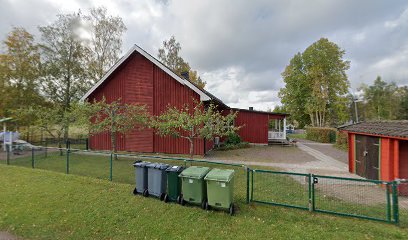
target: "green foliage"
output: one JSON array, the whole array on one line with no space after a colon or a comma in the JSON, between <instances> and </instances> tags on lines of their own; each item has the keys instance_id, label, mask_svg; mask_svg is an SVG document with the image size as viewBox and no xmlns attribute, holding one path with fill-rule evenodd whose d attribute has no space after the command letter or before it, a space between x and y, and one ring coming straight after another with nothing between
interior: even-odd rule
<instances>
[{"instance_id":1,"label":"green foliage","mask_svg":"<svg viewBox=\"0 0 408 240\"><path fill-rule=\"evenodd\" d=\"M149 115L145 105L135 104L125 104L121 103L120 99L109 103L103 97L102 101L95 102L91 104L84 103L83 105L79 107L76 113L80 115L79 122L84 126L88 126L90 134L94 135L95 134L107 132L111 134L111 140L112 152L116 152L116 138L118 133L124 134L136 130L142 129L148 126L149 122Z\"/></svg>"},{"instance_id":2,"label":"green foliage","mask_svg":"<svg viewBox=\"0 0 408 240\"><path fill-rule=\"evenodd\" d=\"M228 135L224 142L226 146L227 145L237 145L241 143L241 137L235 132L229 134Z\"/></svg>"},{"instance_id":3,"label":"green foliage","mask_svg":"<svg viewBox=\"0 0 408 240\"><path fill-rule=\"evenodd\" d=\"M401 93L401 100L399 110L398 119L403 119L408 120L408 86L403 86L405 87L400 87L399 90Z\"/></svg>"},{"instance_id":4,"label":"green foliage","mask_svg":"<svg viewBox=\"0 0 408 240\"><path fill-rule=\"evenodd\" d=\"M181 46L179 42L178 43L173 35L169 40L163 42L163 47L159 49L158 58L168 67L173 70L176 74L180 76L184 72L188 72L190 80L200 88L205 88L206 82L201 79L198 75L197 71L191 69L189 63L184 60L179 54L181 50Z\"/></svg>"},{"instance_id":5,"label":"green foliage","mask_svg":"<svg viewBox=\"0 0 408 240\"><path fill-rule=\"evenodd\" d=\"M202 101L194 106L185 105L181 108L171 107L169 106L166 111L161 114L162 115L152 117L150 126L155 129L156 134L163 136L171 136L184 138L189 140L190 144L190 152L191 158L194 154L194 139L206 139L211 140L216 136L221 137L226 136L238 130L241 127L233 125L234 120L239 112L232 112L225 116L218 111L215 105L210 104L205 110Z\"/></svg>"},{"instance_id":6,"label":"green foliage","mask_svg":"<svg viewBox=\"0 0 408 240\"><path fill-rule=\"evenodd\" d=\"M336 141L335 146L340 149L347 150L348 148L348 136L347 132L337 131L336 134Z\"/></svg>"},{"instance_id":7,"label":"green foliage","mask_svg":"<svg viewBox=\"0 0 408 240\"><path fill-rule=\"evenodd\" d=\"M399 88L395 82L388 83L383 80L378 76L374 82L372 86L362 85L360 89L363 91L364 103L356 103L365 106L361 108L364 112L364 120L384 120L403 119L407 114L406 107L404 111L404 105L408 96L407 93L407 87L403 87Z\"/></svg>"},{"instance_id":8,"label":"green foliage","mask_svg":"<svg viewBox=\"0 0 408 240\"><path fill-rule=\"evenodd\" d=\"M12 109L28 108L37 105L41 105L44 101L43 97L40 94L40 82L38 78L40 73L40 55L38 47L34 40L34 36L26 31L24 28L20 28L14 27L3 43L4 48L6 50L4 54L0 54L0 91L1 95L0 110L0 116L6 116L17 117ZM34 120L27 118L23 121L21 118L20 124L25 124Z\"/></svg>"},{"instance_id":9,"label":"green foliage","mask_svg":"<svg viewBox=\"0 0 408 240\"><path fill-rule=\"evenodd\" d=\"M223 151L233 150L237 149L248 148L252 146L247 142L240 142L238 143L233 144L229 143L225 143L221 146L218 148L216 148L216 150Z\"/></svg>"},{"instance_id":10,"label":"green foliage","mask_svg":"<svg viewBox=\"0 0 408 240\"><path fill-rule=\"evenodd\" d=\"M119 58L119 54L121 53L122 41L122 34L126 31L126 27L121 17L118 16L114 17L108 15L106 7L91 8L89 15L85 16L87 29L91 36L90 42L87 45L87 52L86 56L87 60L87 74L93 81L95 83L101 79L105 73Z\"/></svg>"},{"instance_id":11,"label":"green foliage","mask_svg":"<svg viewBox=\"0 0 408 240\"><path fill-rule=\"evenodd\" d=\"M334 143L336 140L336 134L337 130L335 128L319 127L307 127L306 130L306 139L318 142L327 143Z\"/></svg>"},{"instance_id":12,"label":"green foliage","mask_svg":"<svg viewBox=\"0 0 408 240\"><path fill-rule=\"evenodd\" d=\"M345 71L349 69L349 62L342 59L346 51L341 49L334 43L325 38L322 38L310 46L302 53L298 53L292 58L282 74L286 86L280 90L279 94L281 101L292 116L294 120L298 121L300 127L309 124L320 127L325 126L331 123L343 122L347 120L347 115L345 95L348 91L349 83Z\"/></svg>"}]
</instances>

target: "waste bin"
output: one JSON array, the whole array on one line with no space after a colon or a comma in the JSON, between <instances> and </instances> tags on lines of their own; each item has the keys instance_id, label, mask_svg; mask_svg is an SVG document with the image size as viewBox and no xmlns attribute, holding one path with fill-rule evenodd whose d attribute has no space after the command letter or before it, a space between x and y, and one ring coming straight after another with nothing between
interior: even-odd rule
<instances>
[{"instance_id":1,"label":"waste bin","mask_svg":"<svg viewBox=\"0 0 408 240\"><path fill-rule=\"evenodd\" d=\"M151 163L149 162L136 161L133 165L135 169L135 174L136 186L133 192L135 195L139 193L143 194L143 196L147 196L148 179L147 168L146 166Z\"/></svg>"},{"instance_id":2,"label":"waste bin","mask_svg":"<svg viewBox=\"0 0 408 240\"><path fill-rule=\"evenodd\" d=\"M165 196L164 197L164 202L172 201L176 201L178 203L180 202L181 196L181 179L178 177L180 173L184 170L184 167L180 166L172 166L166 169L167 177L167 192Z\"/></svg>"},{"instance_id":3,"label":"waste bin","mask_svg":"<svg viewBox=\"0 0 408 240\"><path fill-rule=\"evenodd\" d=\"M207 196L208 200L207 204L205 208L208 209L211 207L217 208L224 209L229 211L230 215L234 214L233 194L234 182L234 170L228 169L212 169L204 178L206 182L207 188Z\"/></svg>"},{"instance_id":4,"label":"waste bin","mask_svg":"<svg viewBox=\"0 0 408 240\"><path fill-rule=\"evenodd\" d=\"M148 194L146 195L152 195L160 198L160 200L163 200L166 191L166 187L167 181L166 174L165 170L170 166L168 164L156 163L151 163L146 166L148 170Z\"/></svg>"},{"instance_id":5,"label":"waste bin","mask_svg":"<svg viewBox=\"0 0 408 240\"><path fill-rule=\"evenodd\" d=\"M203 209L205 208L207 200L206 192L206 187L204 179L205 175L211 170L207 167L193 166L188 168L181 172L179 176L182 180L182 196L180 200L180 204L183 205L187 202L193 204L200 204Z\"/></svg>"}]
</instances>

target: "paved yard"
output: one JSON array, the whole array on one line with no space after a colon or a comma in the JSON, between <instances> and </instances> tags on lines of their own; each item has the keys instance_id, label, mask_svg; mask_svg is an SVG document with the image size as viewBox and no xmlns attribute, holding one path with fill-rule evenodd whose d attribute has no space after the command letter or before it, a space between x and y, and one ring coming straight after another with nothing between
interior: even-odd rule
<instances>
[{"instance_id":1,"label":"paved yard","mask_svg":"<svg viewBox=\"0 0 408 240\"><path fill-rule=\"evenodd\" d=\"M332 144L326 143L319 143L304 139L298 139L298 143L299 142L316 150L321 152L326 155L330 156L335 159L341 161L345 163L348 163L348 155L347 151L341 150L337 148Z\"/></svg>"},{"instance_id":2,"label":"paved yard","mask_svg":"<svg viewBox=\"0 0 408 240\"><path fill-rule=\"evenodd\" d=\"M298 141L297 147L283 147L279 145L265 146L254 146L250 148L227 151L213 151L205 157L209 160L240 163L249 165L268 166L283 170L304 173L311 173L323 175L331 175L345 177L361 178L353 174L348 173L347 158L347 152L335 148L330 144L323 144L305 140Z\"/></svg>"},{"instance_id":3,"label":"paved yard","mask_svg":"<svg viewBox=\"0 0 408 240\"><path fill-rule=\"evenodd\" d=\"M253 146L249 148L240 149L225 151L212 151L205 157L210 160L219 159L224 159L236 161L261 162L272 163L278 163L293 164L304 163L308 162L317 161L314 157L306 153L297 147L288 146L284 147L277 145L273 145L269 146Z\"/></svg>"}]
</instances>

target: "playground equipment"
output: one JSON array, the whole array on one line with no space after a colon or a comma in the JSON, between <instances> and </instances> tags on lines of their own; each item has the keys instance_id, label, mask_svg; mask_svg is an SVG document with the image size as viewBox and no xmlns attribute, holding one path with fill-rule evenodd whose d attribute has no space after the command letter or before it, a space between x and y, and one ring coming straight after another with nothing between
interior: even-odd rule
<instances>
[{"instance_id":1,"label":"playground equipment","mask_svg":"<svg viewBox=\"0 0 408 240\"><path fill-rule=\"evenodd\" d=\"M19 133L17 132L7 132L7 122L12 120L12 118L2 118L1 120L0 118L0 123L3 123L3 132L0 132L0 139L2 140L3 144L3 151L7 151L7 146L9 146L11 151L11 149L12 143L17 140L19 139Z\"/></svg>"}]
</instances>

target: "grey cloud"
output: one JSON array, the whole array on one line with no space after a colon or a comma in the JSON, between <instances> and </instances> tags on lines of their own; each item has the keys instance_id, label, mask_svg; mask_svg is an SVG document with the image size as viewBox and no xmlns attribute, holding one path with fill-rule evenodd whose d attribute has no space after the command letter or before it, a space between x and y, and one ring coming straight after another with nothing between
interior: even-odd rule
<instances>
[{"instance_id":1,"label":"grey cloud","mask_svg":"<svg viewBox=\"0 0 408 240\"><path fill-rule=\"evenodd\" d=\"M279 101L277 93L284 84L280 75L292 56L323 36L327 37L346 50L346 58L351 60L351 68L347 73L354 89L364 82L371 83L378 74L386 80L392 80L400 84L408 84L408 72L405 67L408 63L408 3L403 0L390 1L384 0L325 0L305 1L301 0L219 1L143 0L136 1L120 0L114 2L90 0L83 2L79 0L61 3L55 0L39 0L34 2L30 1L4 1L0 10L0 34L4 35L14 26L23 26L35 32L37 25L43 25L55 19L55 14L68 11L76 11L78 6L85 10L90 7L108 4L108 11L121 16L128 28L124 44L124 52L132 45L136 43L154 55L164 39L174 34L183 47L182 54L192 67L197 70L207 82L207 89L227 103L236 106L247 107L251 105L259 109L273 108Z\"/></svg>"}]
</instances>

